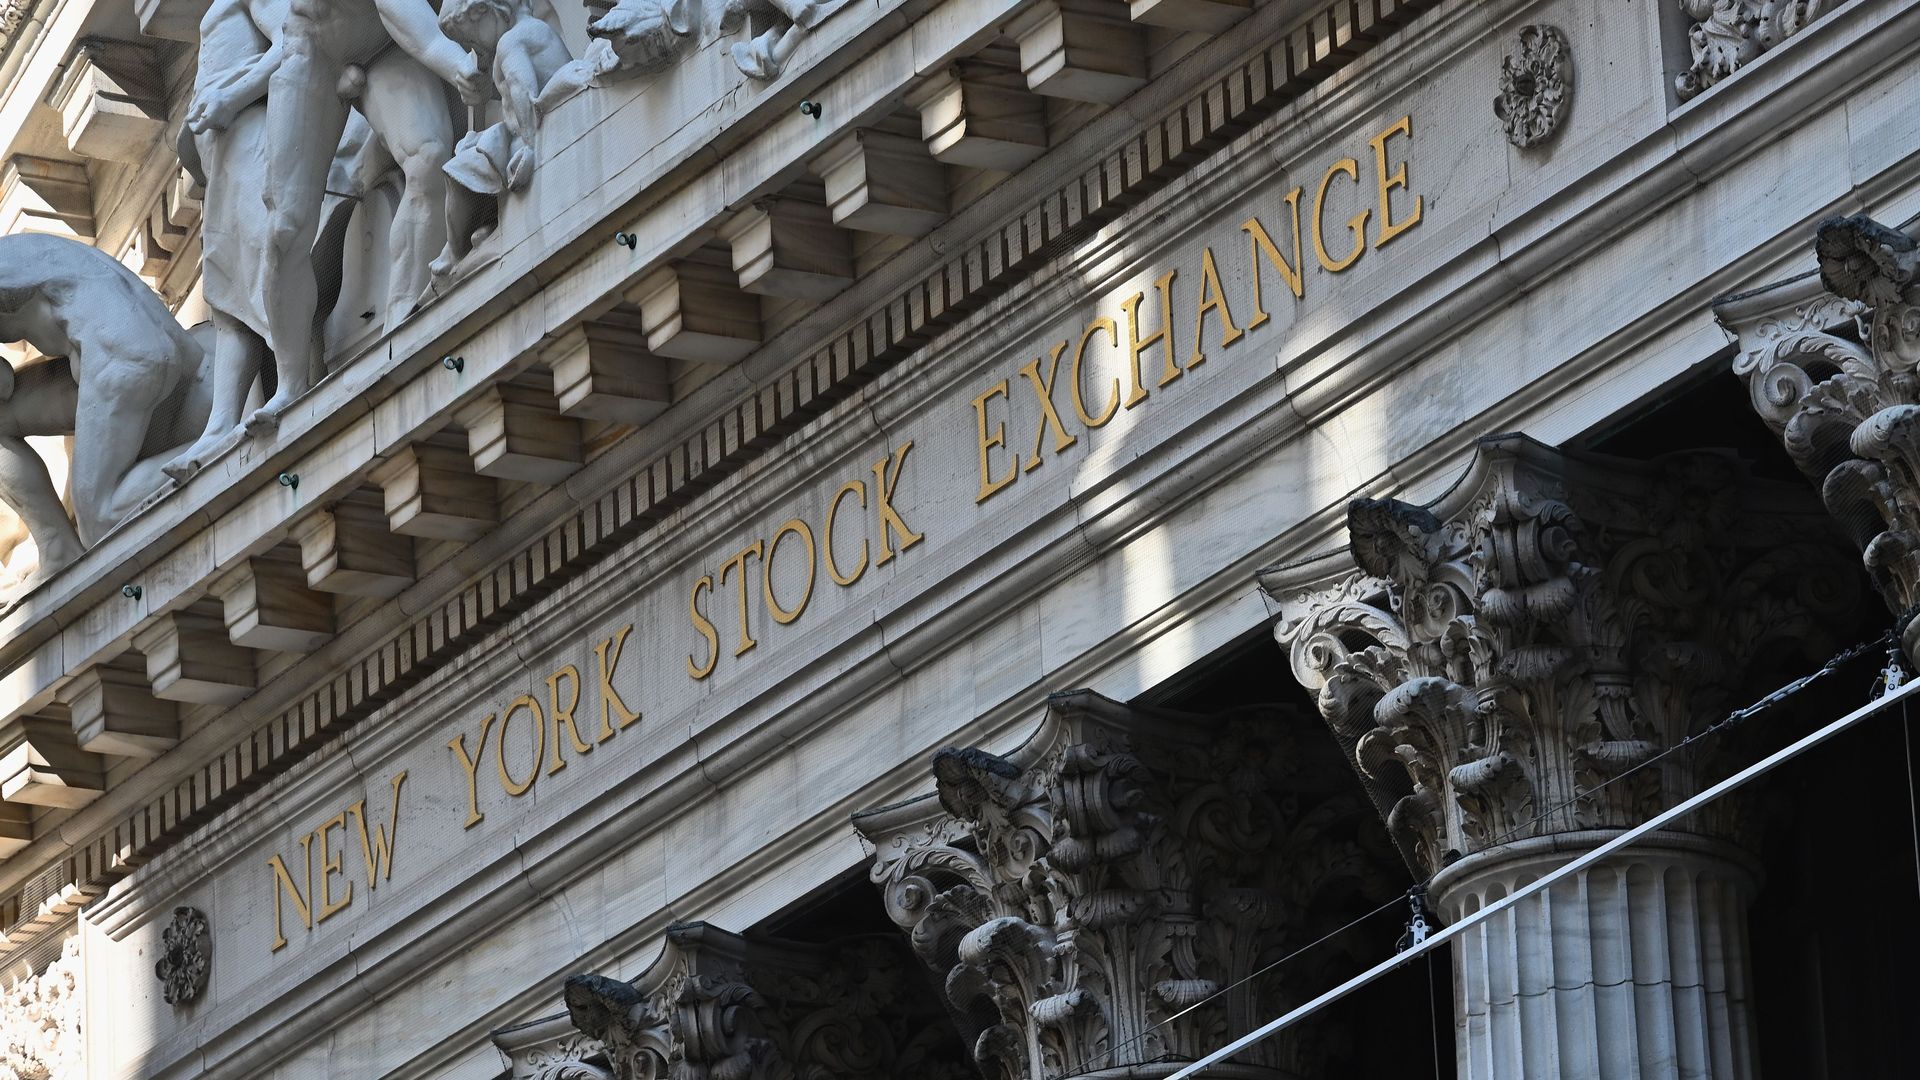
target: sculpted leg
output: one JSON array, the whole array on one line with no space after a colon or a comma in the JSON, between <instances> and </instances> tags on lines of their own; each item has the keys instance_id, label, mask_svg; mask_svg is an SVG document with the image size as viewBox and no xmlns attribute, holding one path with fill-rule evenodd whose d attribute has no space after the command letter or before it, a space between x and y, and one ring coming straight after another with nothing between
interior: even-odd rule
<instances>
[{"instance_id":1,"label":"sculpted leg","mask_svg":"<svg viewBox=\"0 0 1920 1080\"><path fill-rule=\"evenodd\" d=\"M78 558L85 550L48 473L45 461L24 441L27 435L61 434L73 428L76 392L66 361L54 361L23 368L18 374L13 395L0 405L0 498L18 513L39 550L39 575L50 573Z\"/></svg>"},{"instance_id":2,"label":"sculpted leg","mask_svg":"<svg viewBox=\"0 0 1920 1080\"><path fill-rule=\"evenodd\" d=\"M432 259L441 252L447 240L445 214L448 181L443 171L455 143L453 112L445 86L420 63L398 50L389 51L370 65L362 106L370 123L402 169L405 180L389 239L392 264L388 293L389 327L407 316L427 290Z\"/></svg>"},{"instance_id":3,"label":"sculpted leg","mask_svg":"<svg viewBox=\"0 0 1920 1080\"><path fill-rule=\"evenodd\" d=\"M177 480L183 480L204 465L239 429L248 394L266 358L265 343L241 321L214 310L210 319L215 331L211 397L212 407L204 432L182 452L161 466L164 473Z\"/></svg>"},{"instance_id":4,"label":"sculpted leg","mask_svg":"<svg viewBox=\"0 0 1920 1080\"><path fill-rule=\"evenodd\" d=\"M266 179L264 198L269 218L266 260L268 322L278 381L275 395L245 423L250 431L274 426L285 409L311 386L316 365L314 325L319 292L310 256L318 229L327 173L346 121L348 107L338 94L341 65L315 48L315 25L296 11L285 22L286 57L272 79L268 103L272 172Z\"/></svg>"},{"instance_id":5,"label":"sculpted leg","mask_svg":"<svg viewBox=\"0 0 1920 1080\"><path fill-rule=\"evenodd\" d=\"M104 534L137 509L142 501L160 489L158 467L146 471L140 482L135 482L135 470L152 416L153 403L167 396L165 368L136 361L128 365L120 356L104 357L97 351L90 351L79 394L89 405L80 411L75 422L76 450L73 465L74 503L80 534L88 544L97 543ZM101 372L110 365L120 370Z\"/></svg>"}]
</instances>

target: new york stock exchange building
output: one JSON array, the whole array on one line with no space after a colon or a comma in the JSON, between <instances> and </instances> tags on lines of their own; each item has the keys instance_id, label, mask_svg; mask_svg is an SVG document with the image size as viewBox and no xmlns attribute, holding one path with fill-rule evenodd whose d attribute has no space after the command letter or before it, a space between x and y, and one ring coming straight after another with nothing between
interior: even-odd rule
<instances>
[{"instance_id":1,"label":"new york stock exchange building","mask_svg":"<svg viewBox=\"0 0 1920 1080\"><path fill-rule=\"evenodd\" d=\"M428 1080L1537 1080L1912 1077L1920 912L1909 709L1920 636L1920 3L1886 0L2 0L0 7L0 1078L396 1078Z\"/></svg>"}]
</instances>

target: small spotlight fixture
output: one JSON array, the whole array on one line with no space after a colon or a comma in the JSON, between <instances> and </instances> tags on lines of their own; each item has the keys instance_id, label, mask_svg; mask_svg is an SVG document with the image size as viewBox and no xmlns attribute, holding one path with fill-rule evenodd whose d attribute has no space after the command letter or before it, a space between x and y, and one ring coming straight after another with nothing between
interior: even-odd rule
<instances>
[{"instance_id":1,"label":"small spotlight fixture","mask_svg":"<svg viewBox=\"0 0 1920 1080\"><path fill-rule=\"evenodd\" d=\"M637 235L629 232L616 232L614 240L616 244L626 247L631 251L637 251Z\"/></svg>"},{"instance_id":2,"label":"small spotlight fixture","mask_svg":"<svg viewBox=\"0 0 1920 1080\"><path fill-rule=\"evenodd\" d=\"M135 584L128 584L123 586L121 591L123 596L136 601L140 599L143 593L142 586Z\"/></svg>"},{"instance_id":3,"label":"small spotlight fixture","mask_svg":"<svg viewBox=\"0 0 1920 1080\"><path fill-rule=\"evenodd\" d=\"M278 475L278 481L280 485L292 489L297 489L299 485L299 477L297 473L283 472Z\"/></svg>"},{"instance_id":4,"label":"small spotlight fixture","mask_svg":"<svg viewBox=\"0 0 1920 1080\"><path fill-rule=\"evenodd\" d=\"M450 371L458 373L464 371L464 358L456 355L450 355L442 358L441 366Z\"/></svg>"},{"instance_id":5,"label":"small spotlight fixture","mask_svg":"<svg viewBox=\"0 0 1920 1080\"><path fill-rule=\"evenodd\" d=\"M804 100L799 107L801 114L817 120L821 118L823 111L822 103L811 100Z\"/></svg>"}]
</instances>

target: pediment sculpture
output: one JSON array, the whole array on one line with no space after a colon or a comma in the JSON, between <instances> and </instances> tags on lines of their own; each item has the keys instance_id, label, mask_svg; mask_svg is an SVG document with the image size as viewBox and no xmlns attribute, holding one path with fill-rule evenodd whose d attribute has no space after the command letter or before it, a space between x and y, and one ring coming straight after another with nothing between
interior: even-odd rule
<instances>
[{"instance_id":1,"label":"pediment sculpture","mask_svg":"<svg viewBox=\"0 0 1920 1080\"><path fill-rule=\"evenodd\" d=\"M0 342L25 342L45 358L16 368L0 363L0 496L20 515L39 550L41 576L71 562L168 483L161 469L204 425L211 406L208 353L137 275L102 251L65 238L33 234L0 237ZM73 514L70 519L45 463L24 441L35 435L76 435L72 466Z\"/></svg>"}]
</instances>

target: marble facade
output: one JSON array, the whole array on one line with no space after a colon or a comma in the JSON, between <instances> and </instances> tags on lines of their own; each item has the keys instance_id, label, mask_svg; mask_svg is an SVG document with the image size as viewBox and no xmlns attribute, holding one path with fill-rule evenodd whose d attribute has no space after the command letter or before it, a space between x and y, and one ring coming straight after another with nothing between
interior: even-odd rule
<instances>
[{"instance_id":1,"label":"marble facade","mask_svg":"<svg viewBox=\"0 0 1920 1080\"><path fill-rule=\"evenodd\" d=\"M0 490L19 557L0 617L0 1077L282 1077L1151 1080L1329 987L1386 939L1270 965L1416 885L1453 922L1744 764L1750 745L1688 742L1762 684L1813 671L1869 624L1920 657L1920 460L1905 441L1915 400L1920 8L1898 1L1382 0L210 0L54 3L0 5ZM1764 946L1749 917L1779 867L1757 810L1729 802L1462 940L1431 1036L1462 1078L1754 1076L1766 1062ZM1804 475L1694 442L1632 456L1590 449L1686 387L1715 380L1752 401L1723 418ZM1298 1080L1353 1071L1390 1021L1337 1019L1267 1041L1218 1076ZM1262 704L1209 704L1203 672L1257 647Z\"/></svg>"}]
</instances>

